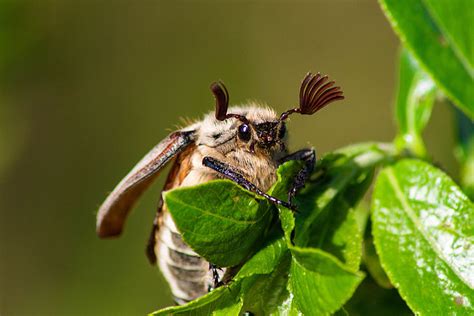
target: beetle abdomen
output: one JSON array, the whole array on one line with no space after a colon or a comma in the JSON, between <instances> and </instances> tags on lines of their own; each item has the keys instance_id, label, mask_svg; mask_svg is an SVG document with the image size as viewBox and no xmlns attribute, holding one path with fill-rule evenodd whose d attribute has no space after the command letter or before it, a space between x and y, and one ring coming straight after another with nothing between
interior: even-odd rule
<instances>
[{"instance_id":1,"label":"beetle abdomen","mask_svg":"<svg viewBox=\"0 0 474 316\"><path fill-rule=\"evenodd\" d=\"M197 298L206 294L213 285L212 274L209 268L209 263L194 252L190 247L186 245L178 231L169 213L165 212L162 219L162 224L156 234L157 241L155 250L158 258L158 264L165 278L169 284L173 295L178 304L182 304Z\"/></svg>"}]
</instances>

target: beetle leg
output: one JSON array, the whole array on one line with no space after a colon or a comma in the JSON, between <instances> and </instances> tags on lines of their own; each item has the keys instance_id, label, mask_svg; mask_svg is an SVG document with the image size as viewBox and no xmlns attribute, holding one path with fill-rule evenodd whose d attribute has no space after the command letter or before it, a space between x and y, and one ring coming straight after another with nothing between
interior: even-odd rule
<instances>
[{"instance_id":1,"label":"beetle leg","mask_svg":"<svg viewBox=\"0 0 474 316\"><path fill-rule=\"evenodd\" d=\"M210 269L212 273L213 283L213 288L211 289L214 289L223 285L225 284L220 279L220 278L218 270L222 271L222 268L219 267L214 264L210 263L209 264L209 269Z\"/></svg>"},{"instance_id":2,"label":"beetle leg","mask_svg":"<svg viewBox=\"0 0 474 316\"><path fill-rule=\"evenodd\" d=\"M304 162L303 168L299 171L295 177L288 193L288 200L290 204L294 204L293 203L294 198L298 191L304 187L307 180L311 174L314 169L315 164L316 160L316 154L314 149L303 149L284 157L279 161L282 163L292 160L299 160Z\"/></svg>"},{"instance_id":3,"label":"beetle leg","mask_svg":"<svg viewBox=\"0 0 474 316\"><path fill-rule=\"evenodd\" d=\"M290 209L295 210L295 207L290 203L281 200L267 194L261 190L255 185L249 181L242 175L227 164L216 159L208 156L204 157L202 162L204 166L208 167L218 172L225 177L233 181L245 189L263 197L272 203L277 205L281 205L285 207Z\"/></svg>"}]
</instances>

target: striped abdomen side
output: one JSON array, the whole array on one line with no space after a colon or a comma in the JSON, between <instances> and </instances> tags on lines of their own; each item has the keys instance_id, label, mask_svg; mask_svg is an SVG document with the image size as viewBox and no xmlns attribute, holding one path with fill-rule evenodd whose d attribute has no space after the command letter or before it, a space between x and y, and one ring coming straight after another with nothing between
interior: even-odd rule
<instances>
[{"instance_id":1,"label":"striped abdomen side","mask_svg":"<svg viewBox=\"0 0 474 316\"><path fill-rule=\"evenodd\" d=\"M156 252L159 266L165 278L169 284L173 295L178 304L182 304L206 294L213 286L213 282L212 273L209 268L209 263L194 252L190 247L185 244L174 223L169 213L165 212L162 218L162 224L157 234Z\"/></svg>"}]
</instances>

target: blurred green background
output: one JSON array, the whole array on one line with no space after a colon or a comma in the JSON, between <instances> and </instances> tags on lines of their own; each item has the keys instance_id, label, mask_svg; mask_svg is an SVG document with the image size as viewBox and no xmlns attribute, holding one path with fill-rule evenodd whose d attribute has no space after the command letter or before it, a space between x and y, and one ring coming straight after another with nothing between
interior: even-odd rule
<instances>
[{"instance_id":1,"label":"blurred green background","mask_svg":"<svg viewBox=\"0 0 474 316\"><path fill-rule=\"evenodd\" d=\"M292 150L313 144L320 154L347 144L369 140L390 141L394 136L393 110L398 42L376 1L247 1L243 2L191 1L13 1L1 0L0 9L0 315L141 315L173 303L169 291L157 269L148 264L144 250L154 216L163 177L145 195L129 219L124 234L117 240L99 240L95 234L95 212L107 193L145 153L179 123L181 117L198 118L213 108L213 99L208 88L211 81L221 79L226 82L233 103L243 103L249 99L261 100L281 112L296 104L300 81L307 71L319 71L330 74L345 90L346 100L331 106L312 117L294 117L290 125ZM452 112L446 105L436 107L425 137L429 150L445 169L454 175Z\"/></svg>"}]
</instances>

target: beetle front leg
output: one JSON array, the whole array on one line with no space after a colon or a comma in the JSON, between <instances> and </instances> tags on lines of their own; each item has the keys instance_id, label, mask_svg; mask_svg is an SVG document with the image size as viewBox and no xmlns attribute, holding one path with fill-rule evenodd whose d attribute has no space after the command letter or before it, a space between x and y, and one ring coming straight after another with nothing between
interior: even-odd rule
<instances>
[{"instance_id":1,"label":"beetle front leg","mask_svg":"<svg viewBox=\"0 0 474 316\"><path fill-rule=\"evenodd\" d=\"M246 178L233 168L227 164L212 157L208 156L204 157L202 162L204 166L208 167L220 173L224 177L233 181L245 189L252 192L265 198L272 203L277 205L281 205L287 208L294 210L294 206L290 203L281 200L267 194L261 190L255 185L246 179Z\"/></svg>"},{"instance_id":2,"label":"beetle front leg","mask_svg":"<svg viewBox=\"0 0 474 316\"><path fill-rule=\"evenodd\" d=\"M298 191L304 187L307 180L311 174L314 169L315 164L316 160L316 154L314 149L303 149L284 157L280 160L280 164L292 160L296 160L303 161L304 165L302 169L298 172L294 179L292 184L288 192L288 202L293 205L294 198Z\"/></svg>"}]
</instances>

